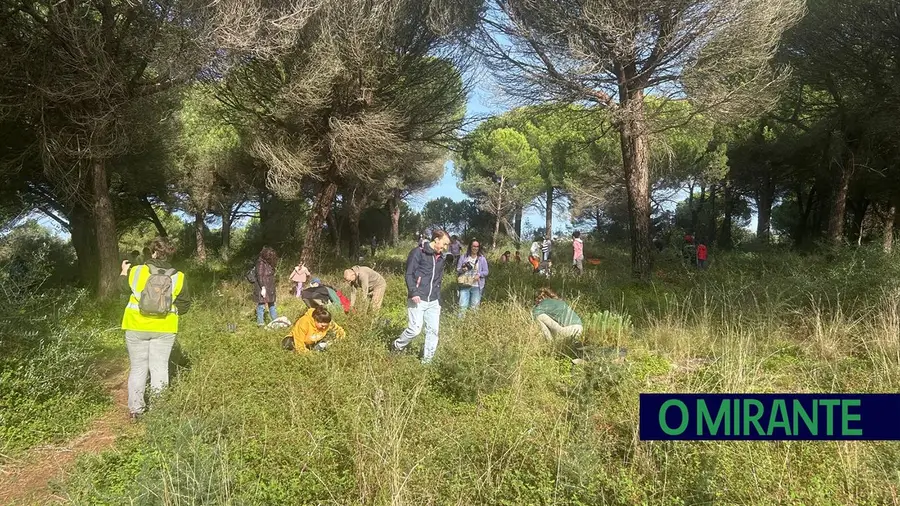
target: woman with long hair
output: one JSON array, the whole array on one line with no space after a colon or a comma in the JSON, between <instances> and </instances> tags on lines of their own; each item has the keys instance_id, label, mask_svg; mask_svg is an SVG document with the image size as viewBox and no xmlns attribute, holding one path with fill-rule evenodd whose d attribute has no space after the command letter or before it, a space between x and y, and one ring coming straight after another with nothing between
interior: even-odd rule
<instances>
[{"instance_id":1,"label":"woman with long hair","mask_svg":"<svg viewBox=\"0 0 900 506\"><path fill-rule=\"evenodd\" d=\"M254 286L254 298L257 304L257 324L261 327L265 325L264 315L267 306L271 321L277 320L276 301L276 290L275 269L277 265L278 259L276 252L270 246L264 246L261 251L257 260L256 267L256 280Z\"/></svg>"},{"instance_id":2,"label":"woman with long hair","mask_svg":"<svg viewBox=\"0 0 900 506\"><path fill-rule=\"evenodd\" d=\"M488 263L480 248L480 243L474 239L470 244L465 255L460 257L457 264L460 316L464 314L469 307L474 308L479 306L485 285L485 278L489 275Z\"/></svg>"}]
</instances>

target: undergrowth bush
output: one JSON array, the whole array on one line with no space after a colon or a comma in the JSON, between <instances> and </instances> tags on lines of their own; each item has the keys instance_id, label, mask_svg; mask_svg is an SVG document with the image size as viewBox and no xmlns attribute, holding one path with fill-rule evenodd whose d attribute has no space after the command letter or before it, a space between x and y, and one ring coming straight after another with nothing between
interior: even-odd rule
<instances>
[{"instance_id":1,"label":"undergrowth bush","mask_svg":"<svg viewBox=\"0 0 900 506\"><path fill-rule=\"evenodd\" d=\"M95 321L85 321L82 317L85 294L79 291L76 295L47 292L0 305L0 412L0 453L9 455L39 443L58 440L81 430L86 421L108 403L108 397L102 390L96 364L101 348Z\"/></svg>"},{"instance_id":2,"label":"undergrowth bush","mask_svg":"<svg viewBox=\"0 0 900 506\"><path fill-rule=\"evenodd\" d=\"M457 318L452 273L445 280L440 340L434 363L424 367L418 360L422 337L403 356L388 355L385 345L404 329L406 310L400 269L405 251L380 251L374 260L389 275L385 309L378 315L335 315L349 335L321 354L296 355L279 349L283 333L256 329L245 283L221 279L201 293L179 336L192 363L146 417L146 435L124 441L113 451L83 460L64 491L74 504L397 504L612 504L887 504L896 496L897 447L887 443L745 442L651 442L638 439L638 395L642 392L880 391L898 388L900 298L890 285L900 278L896 268L866 250L829 260L759 253L719 254L708 271L697 271L661 257L657 269L664 274L648 286L630 281L626 254L593 250L602 261L580 277L565 272L548 281L583 316L594 352L578 363L543 338L529 316L534 292L543 282L524 265L493 265L482 307ZM303 311L303 305L279 289L279 312L294 321ZM339 267L315 274L343 288ZM222 331L230 320L239 324L236 334Z\"/></svg>"}]
</instances>

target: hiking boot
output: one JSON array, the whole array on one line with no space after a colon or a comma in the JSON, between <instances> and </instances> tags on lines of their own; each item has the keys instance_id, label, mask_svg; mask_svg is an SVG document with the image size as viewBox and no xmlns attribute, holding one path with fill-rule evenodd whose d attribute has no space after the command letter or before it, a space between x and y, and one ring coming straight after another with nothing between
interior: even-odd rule
<instances>
[{"instance_id":1,"label":"hiking boot","mask_svg":"<svg viewBox=\"0 0 900 506\"><path fill-rule=\"evenodd\" d=\"M390 354L393 355L399 355L403 353L403 350L401 349L396 348L393 341L388 341L387 346Z\"/></svg>"},{"instance_id":2,"label":"hiking boot","mask_svg":"<svg viewBox=\"0 0 900 506\"><path fill-rule=\"evenodd\" d=\"M129 415L130 422L135 423L141 421L143 413L139 413L131 412Z\"/></svg>"}]
</instances>

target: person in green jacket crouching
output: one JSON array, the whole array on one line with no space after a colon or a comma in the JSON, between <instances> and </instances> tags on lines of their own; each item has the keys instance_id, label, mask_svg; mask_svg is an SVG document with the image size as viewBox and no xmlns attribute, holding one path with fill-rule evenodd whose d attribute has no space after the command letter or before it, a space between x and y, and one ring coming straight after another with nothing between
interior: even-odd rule
<instances>
[{"instance_id":1,"label":"person in green jacket crouching","mask_svg":"<svg viewBox=\"0 0 900 506\"><path fill-rule=\"evenodd\" d=\"M532 313L546 339L551 341L555 337L562 337L566 338L580 336L583 331L582 319L550 288L546 287L539 289Z\"/></svg>"}]
</instances>

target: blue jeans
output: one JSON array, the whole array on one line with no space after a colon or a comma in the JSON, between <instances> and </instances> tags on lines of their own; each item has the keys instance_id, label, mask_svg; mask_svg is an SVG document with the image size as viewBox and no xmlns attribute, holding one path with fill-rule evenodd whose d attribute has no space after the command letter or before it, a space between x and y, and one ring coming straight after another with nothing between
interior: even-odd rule
<instances>
[{"instance_id":1,"label":"blue jeans","mask_svg":"<svg viewBox=\"0 0 900 506\"><path fill-rule=\"evenodd\" d=\"M459 296L460 316L462 316L469 307L476 308L479 306L481 300L482 292L478 286L468 287L461 286L459 289Z\"/></svg>"},{"instance_id":2,"label":"blue jeans","mask_svg":"<svg viewBox=\"0 0 900 506\"><path fill-rule=\"evenodd\" d=\"M264 317L265 310L266 304L261 303L257 305L257 322L260 326L265 324ZM268 306L271 319L273 321L277 319L277 315L276 308L274 303L269 303Z\"/></svg>"},{"instance_id":3,"label":"blue jeans","mask_svg":"<svg viewBox=\"0 0 900 506\"><path fill-rule=\"evenodd\" d=\"M425 327L425 341L422 362L427 364L431 361L435 353L438 342L438 335L440 316L440 306L438 300L428 302L423 300L418 304L413 303L411 299L407 299L408 326L393 343L395 350L402 350L416 337L422 332L423 323Z\"/></svg>"}]
</instances>

